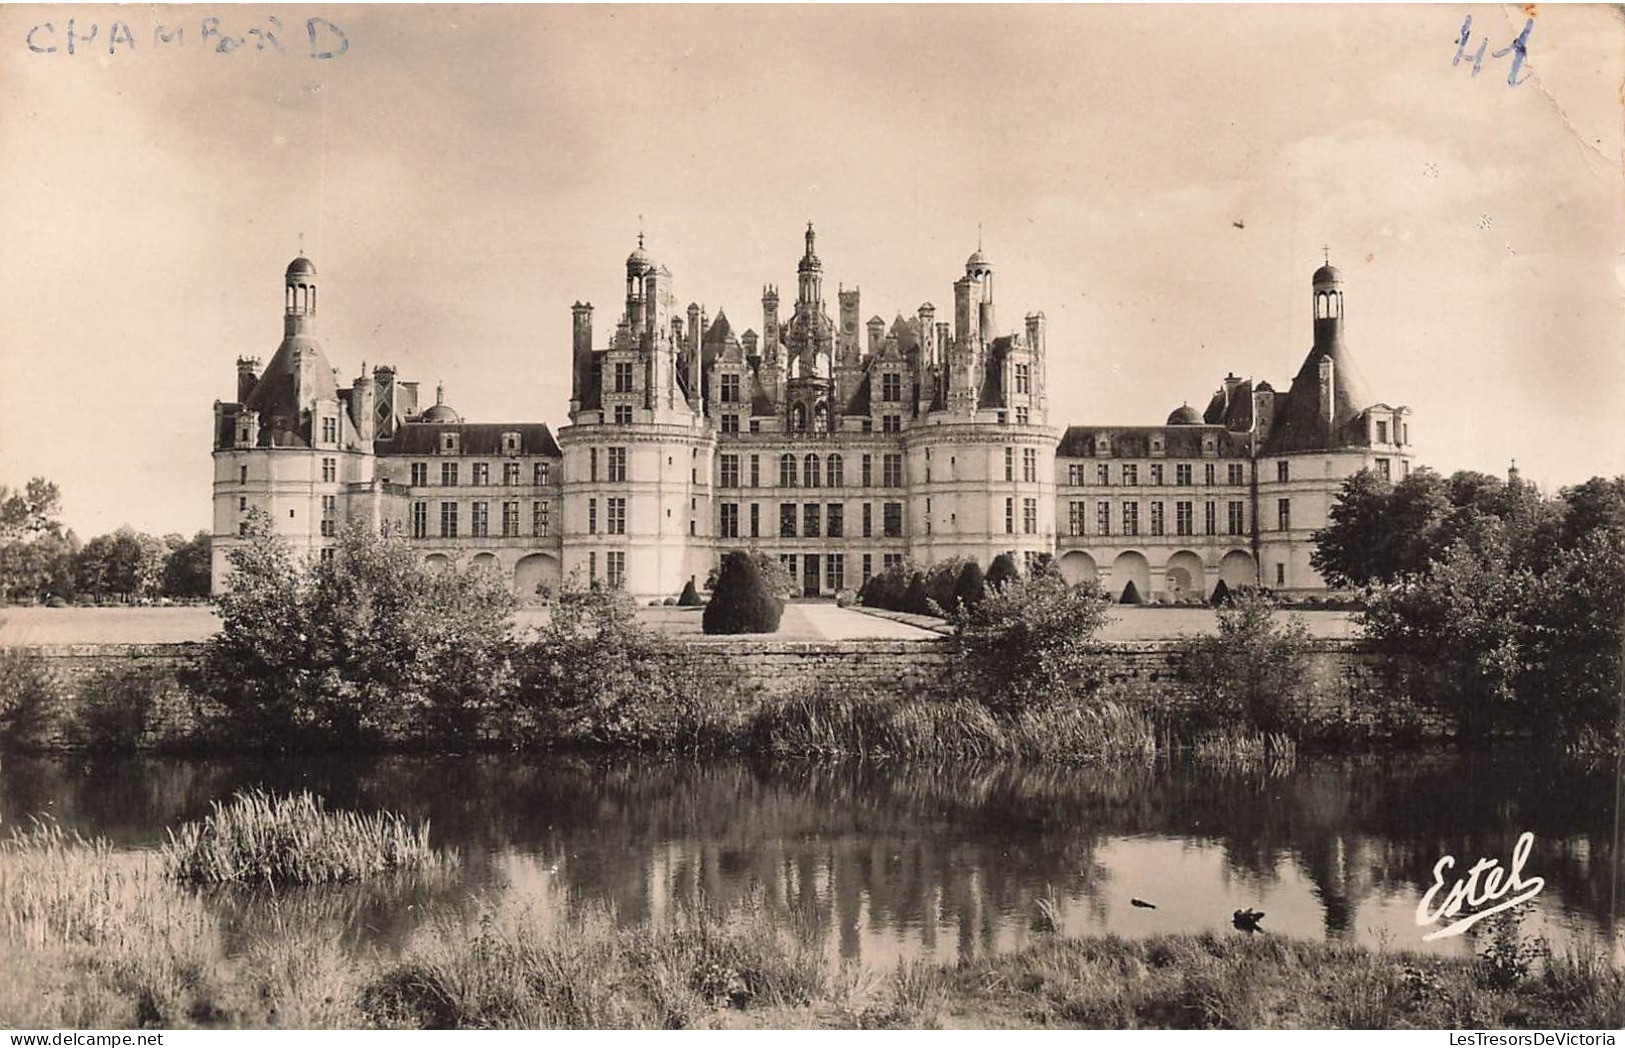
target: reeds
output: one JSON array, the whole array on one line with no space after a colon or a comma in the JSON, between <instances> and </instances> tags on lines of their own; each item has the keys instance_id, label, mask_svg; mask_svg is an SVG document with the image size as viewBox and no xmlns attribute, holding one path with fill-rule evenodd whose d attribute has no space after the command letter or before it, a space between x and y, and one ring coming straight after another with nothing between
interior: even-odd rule
<instances>
[{"instance_id":1,"label":"reeds","mask_svg":"<svg viewBox=\"0 0 1625 1048\"><path fill-rule=\"evenodd\" d=\"M430 846L428 820L413 824L400 814L329 811L321 798L307 792L282 797L253 789L236 793L226 802L212 802L210 815L171 831L161 854L168 874L177 880L198 883L242 883L258 885L306 885L353 881L388 872L435 868L457 863L457 854Z\"/></svg>"}]
</instances>

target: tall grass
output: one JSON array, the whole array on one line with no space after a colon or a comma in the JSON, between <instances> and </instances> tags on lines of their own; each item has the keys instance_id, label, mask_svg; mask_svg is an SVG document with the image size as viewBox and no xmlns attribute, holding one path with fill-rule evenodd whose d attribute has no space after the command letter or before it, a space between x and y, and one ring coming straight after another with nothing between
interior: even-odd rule
<instances>
[{"instance_id":1,"label":"tall grass","mask_svg":"<svg viewBox=\"0 0 1625 1048\"><path fill-rule=\"evenodd\" d=\"M1049 704L1001 714L971 698L900 697L870 692L816 692L797 695L764 706L751 724L751 747L776 757L877 757L903 759L981 759L1024 758L1058 762L1083 762L1153 757L1157 749L1156 730L1148 717L1126 705L1109 701Z\"/></svg>"},{"instance_id":2,"label":"tall grass","mask_svg":"<svg viewBox=\"0 0 1625 1048\"><path fill-rule=\"evenodd\" d=\"M371 814L328 810L322 799L307 792L282 797L255 790L236 792L227 802L212 802L210 815L171 831L161 854L167 871L174 879L188 882L309 885L358 880L386 872L432 868L456 863L456 853L437 850L430 845L428 820L413 824L401 815L385 812Z\"/></svg>"}]
</instances>

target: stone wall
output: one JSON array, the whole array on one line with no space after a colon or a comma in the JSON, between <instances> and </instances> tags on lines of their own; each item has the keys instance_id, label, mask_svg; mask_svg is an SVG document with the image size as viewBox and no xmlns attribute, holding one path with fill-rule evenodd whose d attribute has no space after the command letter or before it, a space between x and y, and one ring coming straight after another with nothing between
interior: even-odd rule
<instances>
[{"instance_id":1,"label":"stone wall","mask_svg":"<svg viewBox=\"0 0 1625 1048\"><path fill-rule=\"evenodd\" d=\"M950 640L783 641L770 638L685 637L669 656L669 671L700 693L711 690L764 699L783 696L807 689L849 691L861 689L943 695L953 688L954 662ZM1416 667L1353 641L1311 641L1308 685L1295 701L1309 723L1338 725L1362 735L1404 734L1437 737L1449 734L1449 722L1414 701L1414 689L1425 684ZM1116 643L1102 647L1102 674L1119 698L1179 711L1198 702L1190 684L1181 679L1176 664L1178 641ZM150 645L81 645L38 648L62 683L72 686L109 667L143 668L174 673L195 659L202 647L198 644Z\"/></svg>"}]
</instances>

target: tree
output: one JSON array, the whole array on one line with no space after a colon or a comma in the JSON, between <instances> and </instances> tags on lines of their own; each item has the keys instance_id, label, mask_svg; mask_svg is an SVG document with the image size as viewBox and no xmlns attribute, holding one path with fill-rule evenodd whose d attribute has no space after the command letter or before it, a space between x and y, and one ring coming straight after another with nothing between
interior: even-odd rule
<instances>
[{"instance_id":1,"label":"tree","mask_svg":"<svg viewBox=\"0 0 1625 1048\"><path fill-rule=\"evenodd\" d=\"M987 590L983 573L975 560L967 560L961 570L955 586L956 606L973 607L980 603L985 598Z\"/></svg>"},{"instance_id":2,"label":"tree","mask_svg":"<svg viewBox=\"0 0 1625 1048\"><path fill-rule=\"evenodd\" d=\"M1392 486L1375 471L1362 469L1343 482L1336 500L1328 512L1328 525L1314 534L1315 547L1311 554L1311 565L1333 586L1366 586L1382 574L1388 562L1388 542L1384 519Z\"/></svg>"},{"instance_id":3,"label":"tree","mask_svg":"<svg viewBox=\"0 0 1625 1048\"><path fill-rule=\"evenodd\" d=\"M201 530L189 541L178 535L166 536L164 541L168 551L163 573L162 591L165 596L181 599L205 598L209 595L211 582L211 537L208 531Z\"/></svg>"},{"instance_id":4,"label":"tree","mask_svg":"<svg viewBox=\"0 0 1625 1048\"><path fill-rule=\"evenodd\" d=\"M250 513L247 540L230 552L230 585L219 601L222 628L206 645L202 671L204 686L225 706L233 729L260 745L354 745L390 741L476 742L483 727L502 712L513 682L510 621L513 599L494 572L427 571L399 534L381 535L358 521L341 532L332 559L303 562L274 534L264 513Z\"/></svg>"},{"instance_id":5,"label":"tree","mask_svg":"<svg viewBox=\"0 0 1625 1048\"><path fill-rule=\"evenodd\" d=\"M1108 617L1109 599L1094 581L1069 586L1059 575L1045 574L1023 579L1018 577L997 588L990 588L985 599L973 606L963 606L954 614L956 648L967 670L967 682L974 694L993 708L1010 711L1077 696L1097 684L1099 661L1093 654L1091 642Z\"/></svg>"},{"instance_id":6,"label":"tree","mask_svg":"<svg viewBox=\"0 0 1625 1048\"><path fill-rule=\"evenodd\" d=\"M986 576L986 585L990 591L997 589L1020 577L1020 573L1011 554L1006 552L996 556L992 562Z\"/></svg>"},{"instance_id":7,"label":"tree","mask_svg":"<svg viewBox=\"0 0 1625 1048\"><path fill-rule=\"evenodd\" d=\"M688 607L700 607L703 603L699 597L692 578L690 578L685 584L677 601L677 606Z\"/></svg>"},{"instance_id":8,"label":"tree","mask_svg":"<svg viewBox=\"0 0 1625 1048\"><path fill-rule=\"evenodd\" d=\"M0 540L29 539L48 533L55 534L61 531L59 518L61 507L60 492L57 485L40 477L33 477L20 492L0 484Z\"/></svg>"},{"instance_id":9,"label":"tree","mask_svg":"<svg viewBox=\"0 0 1625 1048\"><path fill-rule=\"evenodd\" d=\"M1183 672L1196 689L1203 702L1197 719L1220 725L1242 722L1254 730L1269 733L1299 729L1294 703L1307 678L1309 633L1302 622L1279 623L1273 599L1254 591L1236 593L1218 612L1217 634L1189 638L1181 642L1180 655Z\"/></svg>"},{"instance_id":10,"label":"tree","mask_svg":"<svg viewBox=\"0 0 1625 1048\"><path fill-rule=\"evenodd\" d=\"M771 591L754 558L740 551L733 551L724 557L712 597L703 614L702 627L706 634L772 633L778 630L783 604Z\"/></svg>"},{"instance_id":11,"label":"tree","mask_svg":"<svg viewBox=\"0 0 1625 1048\"><path fill-rule=\"evenodd\" d=\"M924 573L916 571L911 578L902 600L903 608L900 610L919 615L932 615L931 602L927 589Z\"/></svg>"}]
</instances>

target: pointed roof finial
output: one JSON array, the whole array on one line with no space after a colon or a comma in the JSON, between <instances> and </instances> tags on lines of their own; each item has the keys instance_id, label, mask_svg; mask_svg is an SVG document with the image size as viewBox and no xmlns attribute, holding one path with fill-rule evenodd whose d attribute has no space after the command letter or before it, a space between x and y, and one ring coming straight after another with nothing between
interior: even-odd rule
<instances>
[{"instance_id":1,"label":"pointed roof finial","mask_svg":"<svg viewBox=\"0 0 1625 1048\"><path fill-rule=\"evenodd\" d=\"M644 245L644 217L641 212L638 216L639 228L637 240L639 249L643 249Z\"/></svg>"},{"instance_id":2,"label":"pointed roof finial","mask_svg":"<svg viewBox=\"0 0 1625 1048\"><path fill-rule=\"evenodd\" d=\"M298 253L300 257L304 257L304 235L302 231L298 235Z\"/></svg>"},{"instance_id":3,"label":"pointed roof finial","mask_svg":"<svg viewBox=\"0 0 1625 1048\"><path fill-rule=\"evenodd\" d=\"M983 248L983 224L979 220L978 225L978 240L977 249L979 253Z\"/></svg>"},{"instance_id":4,"label":"pointed roof finial","mask_svg":"<svg viewBox=\"0 0 1625 1048\"><path fill-rule=\"evenodd\" d=\"M444 405L444 386L443 381L437 383L436 392L436 405Z\"/></svg>"},{"instance_id":5,"label":"pointed roof finial","mask_svg":"<svg viewBox=\"0 0 1625 1048\"><path fill-rule=\"evenodd\" d=\"M1323 260L1325 265L1329 266L1329 245L1323 245Z\"/></svg>"}]
</instances>

